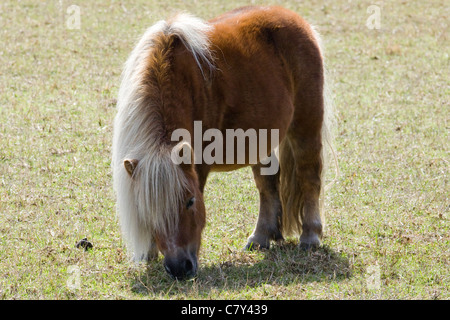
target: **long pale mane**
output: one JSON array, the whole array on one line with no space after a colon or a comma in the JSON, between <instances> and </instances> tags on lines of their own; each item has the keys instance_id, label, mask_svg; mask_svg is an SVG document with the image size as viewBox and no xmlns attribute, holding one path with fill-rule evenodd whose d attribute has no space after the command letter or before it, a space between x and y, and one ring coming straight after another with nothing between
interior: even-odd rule
<instances>
[{"instance_id":1,"label":"long pale mane","mask_svg":"<svg viewBox=\"0 0 450 320\"><path fill-rule=\"evenodd\" d=\"M167 134L159 108L161 96L157 91L160 86L159 82L167 70L163 70L167 63L165 54L170 37L177 36L193 56L202 72L202 64L212 68L212 62L208 37L211 26L199 19L186 14L180 14L168 21L160 21L146 31L137 44L125 64L117 104L117 113L114 123L114 132L112 152L113 183L117 198L117 210L125 240L135 260L147 259L149 255L157 254L154 238L156 233L163 236L169 234L178 222L178 213L187 183L181 168L172 162L170 149L162 137ZM127 158L138 159L138 164L131 178L125 169L122 161Z\"/></svg>"}]
</instances>

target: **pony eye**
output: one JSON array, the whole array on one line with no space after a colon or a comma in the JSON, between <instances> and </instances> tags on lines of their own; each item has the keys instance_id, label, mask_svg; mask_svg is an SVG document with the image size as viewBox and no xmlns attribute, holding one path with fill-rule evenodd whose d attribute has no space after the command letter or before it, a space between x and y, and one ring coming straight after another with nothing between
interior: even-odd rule
<instances>
[{"instance_id":1,"label":"pony eye","mask_svg":"<svg viewBox=\"0 0 450 320\"><path fill-rule=\"evenodd\" d=\"M195 201L195 197L193 197L189 199L186 205L187 210L188 209L192 207Z\"/></svg>"}]
</instances>

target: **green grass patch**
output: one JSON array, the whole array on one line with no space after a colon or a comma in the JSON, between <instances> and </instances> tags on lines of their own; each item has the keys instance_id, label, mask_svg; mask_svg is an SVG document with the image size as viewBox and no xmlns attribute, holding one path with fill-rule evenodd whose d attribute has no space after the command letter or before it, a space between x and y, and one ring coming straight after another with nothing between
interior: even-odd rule
<instances>
[{"instance_id":1,"label":"green grass patch","mask_svg":"<svg viewBox=\"0 0 450 320\"><path fill-rule=\"evenodd\" d=\"M326 196L326 226L323 247L314 253L297 250L298 239L290 239L283 245L259 252L246 252L242 250L255 225L258 212L258 196L250 169L210 175L205 194L208 220L203 236L198 277L191 281L175 282L166 275L160 259L147 265L135 265L128 261L117 220L111 181L110 156L115 103L123 64L138 38L147 27L177 11L184 10L207 19L248 2L242 1L149 1L117 2L103 1L77 1L80 11L80 29L67 29L69 1L2 1L0 8L0 299L448 299L450 246L448 169L449 71L448 7L444 1L375 2L319 1L268 1L293 9L318 28L323 37L337 115L336 144L340 173ZM368 8L372 3L380 7L380 29L367 29ZM94 244L89 252L74 247L85 236ZM372 270L380 271L374 287L370 277ZM330 182L334 177L331 171L327 178Z\"/></svg>"}]
</instances>

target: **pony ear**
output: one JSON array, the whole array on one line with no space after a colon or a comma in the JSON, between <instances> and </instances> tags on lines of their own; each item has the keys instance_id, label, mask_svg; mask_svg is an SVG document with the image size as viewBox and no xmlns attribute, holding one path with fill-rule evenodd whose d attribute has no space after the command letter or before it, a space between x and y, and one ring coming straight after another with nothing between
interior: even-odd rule
<instances>
[{"instance_id":1,"label":"pony ear","mask_svg":"<svg viewBox=\"0 0 450 320\"><path fill-rule=\"evenodd\" d=\"M124 166L126 170L131 177L133 176L133 173L138 163L138 160L136 159L125 159L124 162Z\"/></svg>"},{"instance_id":2,"label":"pony ear","mask_svg":"<svg viewBox=\"0 0 450 320\"><path fill-rule=\"evenodd\" d=\"M171 159L176 165L191 167L194 161L193 162L194 158L193 150L190 144L186 141L182 140L173 147L171 153Z\"/></svg>"}]
</instances>

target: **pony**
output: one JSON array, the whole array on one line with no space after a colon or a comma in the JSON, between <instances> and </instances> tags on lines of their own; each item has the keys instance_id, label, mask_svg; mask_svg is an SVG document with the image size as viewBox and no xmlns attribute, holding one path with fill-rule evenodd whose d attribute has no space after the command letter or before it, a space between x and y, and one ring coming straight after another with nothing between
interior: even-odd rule
<instances>
[{"instance_id":1,"label":"pony","mask_svg":"<svg viewBox=\"0 0 450 320\"><path fill-rule=\"evenodd\" d=\"M281 7L249 6L233 10L206 22L185 12L156 23L145 31L125 63L118 95L112 146L112 171L119 221L128 250L135 261L155 259L161 251L165 269L174 280L196 277L202 230L207 222L203 194L209 172L234 170L247 166L251 166L260 201L259 214L255 229L247 241L246 249L270 248L271 241L281 242L288 236L300 236L299 247L307 249L319 247L322 238L324 221L322 212L323 194L323 177L326 165L325 145L331 145L329 122L331 111L327 98L324 59L319 34L300 15ZM173 139L174 132L180 128L194 136L194 124L200 121L203 134L212 129L224 133L230 129L277 132L278 142L268 138L266 153L257 154L256 161L250 162L249 145L239 146L246 151L242 161L213 162L196 161L196 155L215 141L210 137L195 145L184 139ZM261 174L268 165L268 158L277 163L278 170L270 174ZM220 151L226 154L235 151L224 145ZM179 156L186 161L174 161L174 154Z\"/></svg>"}]
</instances>

